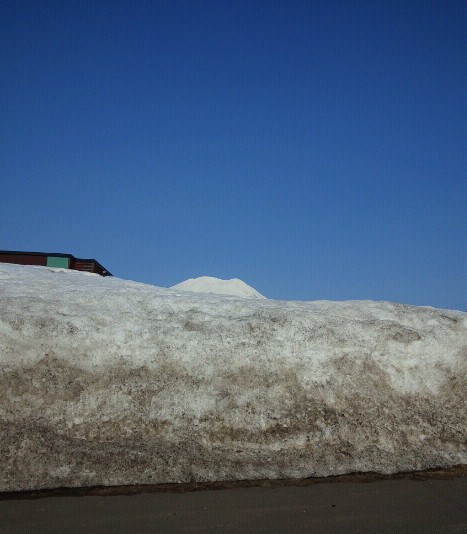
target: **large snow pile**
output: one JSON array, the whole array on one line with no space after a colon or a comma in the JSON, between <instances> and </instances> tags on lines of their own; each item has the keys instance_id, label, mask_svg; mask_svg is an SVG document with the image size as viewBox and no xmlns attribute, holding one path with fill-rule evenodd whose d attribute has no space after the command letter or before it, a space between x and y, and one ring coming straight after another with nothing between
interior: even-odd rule
<instances>
[{"instance_id":1,"label":"large snow pile","mask_svg":"<svg viewBox=\"0 0 467 534\"><path fill-rule=\"evenodd\" d=\"M265 298L264 296L241 280L238 279L224 280L213 277L205 276L194 278L195 279L189 279L174 286L171 289L203 293L212 293L216 294L254 298Z\"/></svg>"},{"instance_id":2,"label":"large snow pile","mask_svg":"<svg viewBox=\"0 0 467 534\"><path fill-rule=\"evenodd\" d=\"M0 264L0 490L69 486L157 483L177 481L305 477L360 471L394 472L466 463L466 393L467 313L381 302L286 302L191 293L65 270Z\"/></svg>"}]
</instances>

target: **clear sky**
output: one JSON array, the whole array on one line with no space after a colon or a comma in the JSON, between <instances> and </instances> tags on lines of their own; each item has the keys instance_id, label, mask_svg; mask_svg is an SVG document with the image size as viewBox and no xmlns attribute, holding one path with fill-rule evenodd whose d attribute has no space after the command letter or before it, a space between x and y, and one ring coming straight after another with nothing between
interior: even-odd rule
<instances>
[{"instance_id":1,"label":"clear sky","mask_svg":"<svg viewBox=\"0 0 467 534\"><path fill-rule=\"evenodd\" d=\"M229 1L3 1L0 6L0 249L66 252L96 259L117 276L166 287L195 276L239 277L268 297L279 299L375 299L444 307L467 306L467 1Z\"/></svg>"}]
</instances>

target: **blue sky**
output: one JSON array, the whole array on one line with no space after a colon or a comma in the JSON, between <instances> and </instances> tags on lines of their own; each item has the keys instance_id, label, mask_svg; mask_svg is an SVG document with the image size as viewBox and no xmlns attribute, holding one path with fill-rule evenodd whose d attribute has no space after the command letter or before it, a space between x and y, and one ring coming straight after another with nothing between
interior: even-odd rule
<instances>
[{"instance_id":1,"label":"blue sky","mask_svg":"<svg viewBox=\"0 0 467 534\"><path fill-rule=\"evenodd\" d=\"M3 2L0 8L0 101L0 249L68 252L81 257L95 257L117 276L166 287L200 275L242 279L267 296L278 299L375 299L445 307L467 306L467 3L463 1L380 2L208 1L118 1L106 2Z\"/></svg>"}]
</instances>

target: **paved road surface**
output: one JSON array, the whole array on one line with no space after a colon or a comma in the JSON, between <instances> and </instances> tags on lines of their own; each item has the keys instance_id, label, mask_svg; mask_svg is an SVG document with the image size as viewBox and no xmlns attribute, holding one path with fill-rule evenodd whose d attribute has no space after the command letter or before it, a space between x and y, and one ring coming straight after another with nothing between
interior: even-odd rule
<instances>
[{"instance_id":1,"label":"paved road surface","mask_svg":"<svg viewBox=\"0 0 467 534\"><path fill-rule=\"evenodd\" d=\"M285 486L281 487L255 487L199 491L187 493L148 493L139 495L95 496L67 496L0 501L0 534L7 534L65 534L176 533L285 533L328 533L401 534L432 533L467 534L467 477L448 480L386 480L367 483L344 482L312 485L304 487Z\"/></svg>"}]
</instances>

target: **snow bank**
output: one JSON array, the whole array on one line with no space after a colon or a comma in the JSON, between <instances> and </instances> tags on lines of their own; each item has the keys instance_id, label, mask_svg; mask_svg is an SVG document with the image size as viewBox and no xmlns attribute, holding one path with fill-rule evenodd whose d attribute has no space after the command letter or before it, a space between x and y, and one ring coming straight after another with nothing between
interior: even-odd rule
<instances>
[{"instance_id":1,"label":"snow bank","mask_svg":"<svg viewBox=\"0 0 467 534\"><path fill-rule=\"evenodd\" d=\"M0 264L0 491L65 486L159 483L163 482L322 476L357 471L394 472L466 463L466 395L467 313L382 302L285 302L191 293L58 269Z\"/></svg>"},{"instance_id":2,"label":"snow bank","mask_svg":"<svg viewBox=\"0 0 467 534\"><path fill-rule=\"evenodd\" d=\"M193 279L189 279L174 286L170 289L175 289L194 292L205 293L212 293L217 294L253 298L265 298L264 296L241 280L237 279L225 280L207 276L204 276Z\"/></svg>"}]
</instances>

